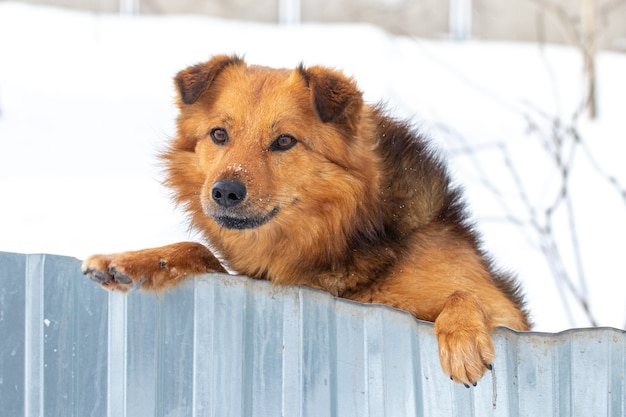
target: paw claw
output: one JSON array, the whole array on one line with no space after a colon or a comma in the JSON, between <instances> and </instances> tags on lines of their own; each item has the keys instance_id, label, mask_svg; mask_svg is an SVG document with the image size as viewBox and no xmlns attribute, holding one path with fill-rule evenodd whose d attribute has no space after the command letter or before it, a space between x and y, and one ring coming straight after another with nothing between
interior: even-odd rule
<instances>
[{"instance_id":1,"label":"paw claw","mask_svg":"<svg viewBox=\"0 0 626 417\"><path fill-rule=\"evenodd\" d=\"M114 277L115 281L120 284L131 284L132 280L129 276L118 271L115 267L111 267L109 270L109 274Z\"/></svg>"},{"instance_id":2,"label":"paw claw","mask_svg":"<svg viewBox=\"0 0 626 417\"><path fill-rule=\"evenodd\" d=\"M87 269L83 271L83 275L84 274L94 281L101 284L106 284L110 283L111 279L111 277L107 274L101 272L101 271L91 269Z\"/></svg>"}]
</instances>

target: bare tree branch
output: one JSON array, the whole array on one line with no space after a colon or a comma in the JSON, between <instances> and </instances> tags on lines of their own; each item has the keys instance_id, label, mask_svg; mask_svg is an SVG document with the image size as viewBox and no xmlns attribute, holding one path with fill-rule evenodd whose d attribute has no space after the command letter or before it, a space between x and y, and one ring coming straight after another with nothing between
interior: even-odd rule
<instances>
[{"instance_id":1,"label":"bare tree branch","mask_svg":"<svg viewBox=\"0 0 626 417\"><path fill-rule=\"evenodd\" d=\"M548 0L528 0L538 7L556 17L564 31L565 37L569 43L579 49L583 58L583 72L587 90L582 104L583 108L588 109L590 118L594 119L597 115L596 80L595 59L598 48L599 40L603 32L604 26L598 24L599 18L606 18L607 14L600 14L603 9L599 12L596 4L598 0L579 0L580 4L580 11L579 16L570 15L563 6L554 1ZM609 10L618 5L613 5Z\"/></svg>"}]
</instances>

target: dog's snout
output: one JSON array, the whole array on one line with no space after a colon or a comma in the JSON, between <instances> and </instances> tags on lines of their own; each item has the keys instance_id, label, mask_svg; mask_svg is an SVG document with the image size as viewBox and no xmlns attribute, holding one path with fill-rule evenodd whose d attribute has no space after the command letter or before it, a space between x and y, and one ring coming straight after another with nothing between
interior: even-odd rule
<instances>
[{"instance_id":1,"label":"dog's snout","mask_svg":"<svg viewBox=\"0 0 626 417\"><path fill-rule=\"evenodd\" d=\"M219 180L214 183L211 192L213 200L219 205L226 208L240 204L245 198L247 192L244 184L238 181L230 180Z\"/></svg>"}]
</instances>

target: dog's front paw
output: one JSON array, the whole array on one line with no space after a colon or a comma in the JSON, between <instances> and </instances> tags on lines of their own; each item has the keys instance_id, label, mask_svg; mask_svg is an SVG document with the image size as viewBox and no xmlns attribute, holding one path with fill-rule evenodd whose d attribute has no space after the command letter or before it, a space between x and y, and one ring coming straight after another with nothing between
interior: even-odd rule
<instances>
[{"instance_id":1,"label":"dog's front paw","mask_svg":"<svg viewBox=\"0 0 626 417\"><path fill-rule=\"evenodd\" d=\"M85 260L82 266L83 273L109 290L125 291L141 287L145 289L161 290L175 285L188 276L211 272L226 272L212 253L205 246L192 242L183 242L175 244L157 248L107 255L94 255Z\"/></svg>"},{"instance_id":2,"label":"dog's front paw","mask_svg":"<svg viewBox=\"0 0 626 417\"><path fill-rule=\"evenodd\" d=\"M128 271L121 253L114 255L94 255L85 260L82 265L82 272L94 281L100 284L106 289L125 292L129 290L139 288L147 280L147 275L135 272L135 273Z\"/></svg>"},{"instance_id":3,"label":"dog's front paw","mask_svg":"<svg viewBox=\"0 0 626 417\"><path fill-rule=\"evenodd\" d=\"M490 322L486 314L475 299L466 293L456 292L449 297L441 313L435 322L435 331L439 346L439 355L443 371L456 382L463 383L467 388L471 385L475 386L486 370L491 369L492 363L495 357L495 351L492 340Z\"/></svg>"}]
</instances>

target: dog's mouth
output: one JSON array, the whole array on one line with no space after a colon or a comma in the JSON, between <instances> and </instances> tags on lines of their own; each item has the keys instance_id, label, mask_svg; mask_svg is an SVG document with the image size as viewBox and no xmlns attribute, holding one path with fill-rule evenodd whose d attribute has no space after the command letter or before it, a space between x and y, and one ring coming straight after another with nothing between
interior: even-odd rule
<instances>
[{"instance_id":1,"label":"dog's mouth","mask_svg":"<svg viewBox=\"0 0 626 417\"><path fill-rule=\"evenodd\" d=\"M241 230L256 228L265 224L277 215L279 211L279 207L277 206L272 209L266 216L244 216L220 214L210 214L211 218L220 226L228 229Z\"/></svg>"}]
</instances>

